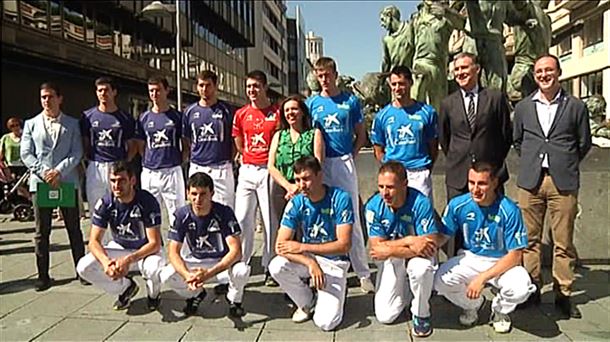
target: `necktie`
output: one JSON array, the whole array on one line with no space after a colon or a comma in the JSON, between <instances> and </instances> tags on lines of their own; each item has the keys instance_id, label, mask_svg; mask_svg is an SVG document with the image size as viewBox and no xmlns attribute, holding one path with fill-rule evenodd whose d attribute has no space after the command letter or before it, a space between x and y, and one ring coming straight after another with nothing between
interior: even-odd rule
<instances>
[{"instance_id":1,"label":"necktie","mask_svg":"<svg viewBox=\"0 0 610 342\"><path fill-rule=\"evenodd\" d=\"M469 102L467 112L467 118L472 132L473 131L474 132L476 120L475 106L474 101L474 93L470 92L466 94L469 99Z\"/></svg>"}]
</instances>

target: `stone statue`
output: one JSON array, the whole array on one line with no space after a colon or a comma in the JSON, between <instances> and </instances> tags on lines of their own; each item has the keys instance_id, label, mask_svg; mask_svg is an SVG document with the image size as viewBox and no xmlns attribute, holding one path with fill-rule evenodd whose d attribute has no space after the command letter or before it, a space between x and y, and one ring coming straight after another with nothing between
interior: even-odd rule
<instances>
[{"instance_id":1,"label":"stone statue","mask_svg":"<svg viewBox=\"0 0 610 342\"><path fill-rule=\"evenodd\" d=\"M506 19L506 23L514 28L515 62L508 79L507 90L508 97L512 101L519 101L537 89L533 76L533 68L535 59L542 54L547 52L551 44L551 40L552 32L550 19L539 2L535 0L513 0L513 9Z\"/></svg>"},{"instance_id":2,"label":"stone statue","mask_svg":"<svg viewBox=\"0 0 610 342\"><path fill-rule=\"evenodd\" d=\"M307 75L306 80L308 87L311 92L310 96L311 95L314 95L319 93L321 91L321 87L318 81L314 70L311 70Z\"/></svg>"},{"instance_id":3,"label":"stone statue","mask_svg":"<svg viewBox=\"0 0 610 342\"><path fill-rule=\"evenodd\" d=\"M465 4L468 14L468 24L465 31L466 35L462 51L476 54L482 70L480 75L481 85L487 87L505 92L506 89L507 73L507 64L505 54L503 30L503 25L506 18L507 9L509 2L502 0L477 0L479 1L467 0Z\"/></svg>"},{"instance_id":4,"label":"stone statue","mask_svg":"<svg viewBox=\"0 0 610 342\"><path fill-rule=\"evenodd\" d=\"M354 83L352 88L355 95L359 97L363 106L375 106L382 107L390 101L390 94L384 90L388 89L385 85L386 74L377 72L373 72L364 74L361 80Z\"/></svg>"},{"instance_id":5,"label":"stone statue","mask_svg":"<svg viewBox=\"0 0 610 342\"><path fill-rule=\"evenodd\" d=\"M455 29L463 29L465 20L457 11L449 6L447 0L424 0L414 17L412 22L415 39L415 49L412 69L414 78L414 82L411 92L412 97L417 100L428 103L438 110L442 99L447 95L447 78L448 44L451 33Z\"/></svg>"},{"instance_id":6,"label":"stone statue","mask_svg":"<svg viewBox=\"0 0 610 342\"><path fill-rule=\"evenodd\" d=\"M391 5L383 8L380 15L381 26L387 30L387 34L382 41L382 47L383 53L382 60L381 71L385 73L390 71L394 67L400 65L411 67L413 62L414 46L412 27L408 21L401 21L401 15L399 9L395 6Z\"/></svg>"},{"instance_id":7,"label":"stone statue","mask_svg":"<svg viewBox=\"0 0 610 342\"><path fill-rule=\"evenodd\" d=\"M610 139L610 120L606 119L605 111L606 107L606 101L602 95L597 94L590 97L586 100L586 105L589 112L591 133L592 137L599 137L603 138Z\"/></svg>"}]
</instances>

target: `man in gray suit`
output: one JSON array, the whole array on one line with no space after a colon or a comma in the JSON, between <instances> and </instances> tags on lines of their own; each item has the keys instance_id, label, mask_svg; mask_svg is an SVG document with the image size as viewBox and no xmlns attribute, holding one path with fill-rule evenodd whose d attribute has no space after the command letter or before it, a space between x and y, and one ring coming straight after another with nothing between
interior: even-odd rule
<instances>
[{"instance_id":1,"label":"man in gray suit","mask_svg":"<svg viewBox=\"0 0 610 342\"><path fill-rule=\"evenodd\" d=\"M83 154L80 130L78 120L61 112L60 108L63 98L57 85L50 83L43 83L40 88L40 94L41 104L43 109L41 113L25 122L21 145L21 158L32 174L30 178L30 192L34 193L34 202L36 221L35 250L38 272L38 279L36 283L36 291L44 291L51 286L52 280L49 275L49 241L53 208L44 208L37 205L37 190L38 184L43 182L47 183L53 188L59 187L61 183L71 183L78 188L79 178L77 167ZM80 258L84 255L84 244L79 222L79 210L75 203L73 207L65 207L61 208L68 234L75 266Z\"/></svg>"},{"instance_id":2,"label":"man in gray suit","mask_svg":"<svg viewBox=\"0 0 610 342\"><path fill-rule=\"evenodd\" d=\"M559 60L553 55L544 55L537 59L534 66L534 77L539 89L518 103L515 108L513 138L515 147L520 156L520 169L517 184L519 188L519 203L528 232L528 245L523 254L524 265L539 290L541 286L541 239L545 213L549 213L554 247L553 254L553 281L556 305L564 315L574 318L581 318L581 313L570 299L575 268L576 252L573 242L574 223L577 211L577 198L579 186L579 165L591 147L591 139L587 108L585 104L562 89L559 82L561 72ZM530 297L529 304L540 304L540 291Z\"/></svg>"}]
</instances>

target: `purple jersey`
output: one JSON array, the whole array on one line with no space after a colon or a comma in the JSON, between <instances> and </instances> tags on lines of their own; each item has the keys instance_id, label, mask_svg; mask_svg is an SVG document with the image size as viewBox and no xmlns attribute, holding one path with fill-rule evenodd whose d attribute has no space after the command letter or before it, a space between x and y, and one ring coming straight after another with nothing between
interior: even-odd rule
<instances>
[{"instance_id":1,"label":"purple jersey","mask_svg":"<svg viewBox=\"0 0 610 342\"><path fill-rule=\"evenodd\" d=\"M110 226L113 240L126 249L139 249L148 242L146 233L146 229L153 228L159 229L161 222L161 213L159 204L152 194L146 191L137 189L133 200L129 203L121 203L110 193L99 199L95 205L93 214L91 220L92 224L104 229Z\"/></svg>"},{"instance_id":2,"label":"purple jersey","mask_svg":"<svg viewBox=\"0 0 610 342\"><path fill-rule=\"evenodd\" d=\"M91 149L89 158L94 161L105 162L111 162L119 160L123 160L127 158L127 140L134 138L136 121L131 116L120 109L112 113L101 112L97 107L92 107L84 112L80 122L82 136L88 138Z\"/></svg>"},{"instance_id":3,"label":"purple jersey","mask_svg":"<svg viewBox=\"0 0 610 342\"><path fill-rule=\"evenodd\" d=\"M137 138L145 140L146 144L142 166L151 170L156 170L174 167L180 165L182 160L180 139L182 135L182 114L174 109L169 109L168 111L159 113L148 111L144 112L137 123Z\"/></svg>"},{"instance_id":4,"label":"purple jersey","mask_svg":"<svg viewBox=\"0 0 610 342\"><path fill-rule=\"evenodd\" d=\"M175 213L175 220L174 227L169 227L168 239L182 243L186 243L193 256L198 259L216 258L221 258L227 254L229 249L225 239L229 236L237 236L241 234L241 230L234 214L233 210L229 207L213 201L211 211L208 215L201 217L194 214L191 205L187 205L179 209Z\"/></svg>"},{"instance_id":5,"label":"purple jersey","mask_svg":"<svg viewBox=\"0 0 610 342\"><path fill-rule=\"evenodd\" d=\"M192 105L186 110L183 121L183 136L191 141L191 162L203 166L207 166L221 164L231 160L232 149L233 141L232 143L231 133L233 117L233 110L229 105L219 100L217 103L209 107L203 107L196 103Z\"/></svg>"}]
</instances>

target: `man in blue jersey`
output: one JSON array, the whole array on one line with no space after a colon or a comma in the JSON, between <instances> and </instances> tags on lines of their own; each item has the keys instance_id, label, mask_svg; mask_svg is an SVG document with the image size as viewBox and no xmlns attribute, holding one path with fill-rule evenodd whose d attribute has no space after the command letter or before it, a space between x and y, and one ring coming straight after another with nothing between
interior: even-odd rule
<instances>
[{"instance_id":1,"label":"man in blue jersey","mask_svg":"<svg viewBox=\"0 0 610 342\"><path fill-rule=\"evenodd\" d=\"M173 224L174 212L185 204L185 191L184 178L181 166L184 156L181 146L182 128L182 113L169 106L167 99L169 91L169 85L167 79L160 77L154 77L148 80L148 92L153 105L151 109L141 114L137 124L136 136L140 140L139 151L143 158L142 164L143 168L141 176L141 187L151 193L159 203L163 201L167 209L171 226Z\"/></svg>"},{"instance_id":2,"label":"man in blue jersey","mask_svg":"<svg viewBox=\"0 0 610 342\"><path fill-rule=\"evenodd\" d=\"M108 293L119 296L113 307L116 311L126 309L138 291L138 286L127 273L138 269L146 280L149 309L154 310L158 307L161 284L159 277L159 272L164 263L161 253L161 236L160 232L161 214L159 204L148 191L136 189L136 178L132 169L123 160L112 163L109 169L109 177L112 191L99 199L94 208L91 219L92 225L88 246L90 252L78 261L77 272L82 278L101 288ZM108 226L113 239L106 246L102 245L102 240Z\"/></svg>"},{"instance_id":3,"label":"man in blue jersey","mask_svg":"<svg viewBox=\"0 0 610 342\"><path fill-rule=\"evenodd\" d=\"M161 280L181 296L187 298L186 305L183 310L186 315L192 315L196 313L201 302L206 296L204 283L229 283L227 298L230 304L229 314L233 317L241 317L245 315L245 311L241 305L244 289L250 273L250 267L245 263L241 261L241 243L240 238L241 230L231 207L212 201L214 186L211 176L200 172L192 175L188 181L188 196L190 204L180 208L175 214L175 225L169 229L168 237L169 241L168 252L170 264L161 271Z\"/></svg>"},{"instance_id":4,"label":"man in blue jersey","mask_svg":"<svg viewBox=\"0 0 610 342\"><path fill-rule=\"evenodd\" d=\"M382 165L378 173L378 186L379 192L371 197L365 207L365 217L369 234L370 254L378 266L377 284L375 294L375 314L379 322L387 324L391 323L401 314L407 303L407 282L412 295L411 308L413 323L412 333L419 337L429 336L432 332L429 300L433 288L434 272L437 266L434 257L436 250L436 242L440 237L432 203L430 199L414 188L409 187L405 167L399 161L389 161Z\"/></svg>"},{"instance_id":5,"label":"man in blue jersey","mask_svg":"<svg viewBox=\"0 0 610 342\"><path fill-rule=\"evenodd\" d=\"M197 90L200 96L200 100L189 107L184 113L182 133L186 143L184 147L185 151L190 151L190 159L189 176L197 172L204 172L212 177L214 184L214 201L234 208L235 196L235 182L233 174L233 166L232 162L235 152L231 136L233 117L233 108L225 102L217 99L217 75L212 71L206 70L197 75Z\"/></svg>"},{"instance_id":6,"label":"man in blue jersey","mask_svg":"<svg viewBox=\"0 0 610 342\"><path fill-rule=\"evenodd\" d=\"M371 292L375 290L370 278L370 274L360 219L358 181L354 159L366 142L366 133L363 122L363 116L358 98L354 95L341 91L336 84L338 74L335 61L327 57L321 57L316 62L314 67L316 76L322 89L320 93L307 99L306 103L313 119L314 126L320 129L324 137L326 156L323 167L325 183L331 186L341 188L350 194L354 211L354 226L352 232L352 245L349 255L353 269L360 279L361 288L363 292Z\"/></svg>"},{"instance_id":7,"label":"man in blue jersey","mask_svg":"<svg viewBox=\"0 0 610 342\"><path fill-rule=\"evenodd\" d=\"M347 255L350 247L354 218L351 199L348 193L338 188L323 185L323 173L318 160L312 156L305 156L296 161L293 168L296 182L300 192L289 201L286 207L277 236L276 245L277 256L270 262L269 269L270 273L296 305L297 309L291 319L298 324L313 318L314 323L324 331L332 330L341 323L346 292L346 281L349 264ZM302 280L310 277L313 289L318 292L315 296L309 284ZM300 241L295 241L295 236L302 236Z\"/></svg>"},{"instance_id":8,"label":"man in blue jersey","mask_svg":"<svg viewBox=\"0 0 610 342\"><path fill-rule=\"evenodd\" d=\"M136 142L133 138L135 133L135 121L133 117L116 106L117 87L114 80L108 77L100 77L95 81L96 93L99 104L83 112L80 122L85 157L89 162L86 172L86 194L90 212L100 198L110 190L109 173L110 166L114 161L125 160L131 160L137 152Z\"/></svg>"},{"instance_id":9,"label":"man in blue jersey","mask_svg":"<svg viewBox=\"0 0 610 342\"><path fill-rule=\"evenodd\" d=\"M506 333L510 331L511 325L509 314L514 311L517 305L526 301L530 294L536 290L536 286L532 284L527 271L521 266L523 249L528 245L527 231L523 223L521 212L515 203L504 195L497 192L499 181L496 168L489 163L477 162L469 169L468 182L469 193L454 197L448 204L443 215L443 235L452 236L460 229L464 237L464 249L459 251L457 255L439 267L435 280L435 290L453 303L463 309L463 313L459 316L460 323L465 326L473 326L478 320L478 311L485 302L481 292L486 284L490 284L499 289L492 303L492 314L489 322L497 333Z\"/></svg>"},{"instance_id":10,"label":"man in blue jersey","mask_svg":"<svg viewBox=\"0 0 610 342\"><path fill-rule=\"evenodd\" d=\"M371 130L370 138L374 146L375 156L378 161L383 162L394 160L401 162L407 170L407 174L409 186L418 190L432 199L432 189L431 170L438 153L437 114L434 108L427 104L413 100L410 96L410 90L413 83L411 71L407 66L396 66L390 71L389 82L393 97L392 102L382 109L374 118Z\"/></svg>"}]
</instances>

